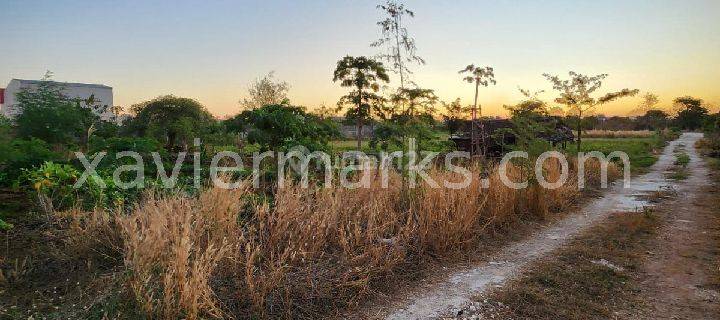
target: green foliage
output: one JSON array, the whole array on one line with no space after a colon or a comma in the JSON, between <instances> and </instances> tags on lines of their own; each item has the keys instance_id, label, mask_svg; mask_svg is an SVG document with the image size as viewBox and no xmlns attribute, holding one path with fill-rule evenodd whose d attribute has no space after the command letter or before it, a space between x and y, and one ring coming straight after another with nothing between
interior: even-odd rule
<instances>
[{"instance_id":1,"label":"green foliage","mask_svg":"<svg viewBox=\"0 0 720 320\"><path fill-rule=\"evenodd\" d=\"M624 97L628 97L636 95L640 90L634 89L623 89L619 91L608 93L598 98L593 97L593 94L601 87L604 80L608 75L604 74L589 76L571 71L569 73L569 79L560 79L557 75L542 74L553 85L553 89L559 92L559 97L555 99L555 102L566 106L570 113L576 116L579 121L576 121L577 127L577 149L581 148L584 114L594 110L601 105L605 104Z\"/></svg>"},{"instance_id":2,"label":"green foliage","mask_svg":"<svg viewBox=\"0 0 720 320\"><path fill-rule=\"evenodd\" d=\"M16 94L17 104L22 113L15 119L18 137L27 138L36 138L41 139L51 144L62 144L67 145L71 142L76 143L81 143L91 125L100 120L89 108L82 107L78 101L73 101L62 93L63 87L59 83L48 81L47 77L39 83L36 89L24 89Z\"/></svg>"},{"instance_id":3,"label":"green foliage","mask_svg":"<svg viewBox=\"0 0 720 320\"><path fill-rule=\"evenodd\" d=\"M458 98L450 103L443 102L443 108L447 111L443 116L444 123L446 128L450 134L453 134L459 130L467 117L471 113L471 108L465 107L462 106L460 98Z\"/></svg>"},{"instance_id":4,"label":"green foliage","mask_svg":"<svg viewBox=\"0 0 720 320\"><path fill-rule=\"evenodd\" d=\"M406 83L413 83L406 78L412 73L407 65L412 63L425 64L425 60L416 54L417 48L415 44L415 39L409 35L407 28L404 24L405 19L414 17L415 13L405 7L405 5L393 0L386 0L384 4L377 5L377 8L381 10L384 16L383 20L376 22L381 30L381 37L370 45L373 47L385 48L386 52L381 52L378 56L381 60L385 60L394 71L400 75L400 88L404 90Z\"/></svg>"},{"instance_id":5,"label":"green foliage","mask_svg":"<svg viewBox=\"0 0 720 320\"><path fill-rule=\"evenodd\" d=\"M85 209L90 209L94 207L113 208L121 206L129 202L134 202L139 196L142 190L136 188L124 190L115 185L111 174L101 176L102 173L88 177L85 183L76 188L75 184L81 176L81 172L71 165L46 162L39 167L32 169L24 169L22 174L18 181L18 186L42 199L47 199L42 205L53 205L48 209L63 210L78 206Z\"/></svg>"},{"instance_id":6,"label":"green foliage","mask_svg":"<svg viewBox=\"0 0 720 320\"><path fill-rule=\"evenodd\" d=\"M674 102L679 111L676 120L676 125L682 129L691 130L701 129L708 115L708 109L703 104L703 100L687 96L684 97L675 98Z\"/></svg>"},{"instance_id":7,"label":"green foliage","mask_svg":"<svg viewBox=\"0 0 720 320\"><path fill-rule=\"evenodd\" d=\"M511 134L515 136L516 140L515 145L509 147L516 150L520 150L528 152L532 158L538 156L542 153L551 149L551 144L540 137L546 137L552 135L555 130L556 124L554 119L548 117L547 106L544 102L536 98L532 98L523 101L513 106L505 106L511 115L512 129L501 129L496 131L492 137L498 141L504 141L502 135L507 134Z\"/></svg>"},{"instance_id":8,"label":"green foliage","mask_svg":"<svg viewBox=\"0 0 720 320\"><path fill-rule=\"evenodd\" d=\"M690 160L690 157L685 153L679 153L681 154L677 154L676 157L675 165L679 165L680 166L685 167L689 164Z\"/></svg>"},{"instance_id":9,"label":"green foliage","mask_svg":"<svg viewBox=\"0 0 720 320\"><path fill-rule=\"evenodd\" d=\"M658 158L653 154L653 150L660 149L665 143L661 136L656 135L649 138L633 138L611 139L589 139L584 142L582 150L586 152L593 151L599 151L606 155L614 151L621 151L627 153L630 159L632 172L643 172L656 162Z\"/></svg>"},{"instance_id":10,"label":"green foliage","mask_svg":"<svg viewBox=\"0 0 720 320\"><path fill-rule=\"evenodd\" d=\"M165 143L166 150L176 150L180 144L185 149L192 144L192 139L201 137L214 127L215 120L205 107L195 100L167 95L132 106L131 109L135 116L127 125L126 130L133 134L148 137L152 137Z\"/></svg>"},{"instance_id":11,"label":"green foliage","mask_svg":"<svg viewBox=\"0 0 720 320\"><path fill-rule=\"evenodd\" d=\"M62 209L72 207L78 197L78 191L72 186L82 174L72 166L64 164L58 164L51 162L46 162L35 169L24 169L21 179L23 186L28 187L37 194L47 197L55 209Z\"/></svg>"},{"instance_id":12,"label":"green foliage","mask_svg":"<svg viewBox=\"0 0 720 320\"><path fill-rule=\"evenodd\" d=\"M419 118L415 118L404 121L384 121L376 126L373 138L370 142L370 147L377 150L389 151L402 150L407 148L407 138L415 138L418 149L424 151L430 151L443 152L452 150L452 143L446 139L438 139L440 133L435 130L425 121Z\"/></svg>"},{"instance_id":13,"label":"green foliage","mask_svg":"<svg viewBox=\"0 0 720 320\"><path fill-rule=\"evenodd\" d=\"M261 150L287 150L293 146L302 145L312 151L319 150L329 150L328 142L331 138L339 136L339 132L335 124L330 119L323 119L308 113L301 107L282 105L269 105L253 110L246 110L229 120L227 125L230 130L247 133L247 141L251 144L257 144Z\"/></svg>"},{"instance_id":14,"label":"green foliage","mask_svg":"<svg viewBox=\"0 0 720 320\"><path fill-rule=\"evenodd\" d=\"M637 119L638 123L638 129L659 130L667 128L669 121L669 115L665 112L661 110L648 110L645 114L641 116Z\"/></svg>"},{"instance_id":15,"label":"green foliage","mask_svg":"<svg viewBox=\"0 0 720 320\"><path fill-rule=\"evenodd\" d=\"M143 156L147 156L154 152L162 152L164 151L160 143L153 138L148 138L144 137L140 138L130 137L116 137L105 139L96 136L95 138L91 139L90 152L92 154L102 151L106 151L109 155L113 155L116 153L126 151L133 151L137 152Z\"/></svg>"},{"instance_id":16,"label":"green foliage","mask_svg":"<svg viewBox=\"0 0 720 320\"><path fill-rule=\"evenodd\" d=\"M346 115L347 119L356 121L357 125L357 134L358 148L361 148L362 138L362 130L363 124L371 120L373 110L383 116L383 107L385 99L375 93L379 90L380 86L379 82L389 82L389 77L382 63L363 56L359 57L346 56L338 62L333 77L334 82L340 81L341 86L354 88L354 90L342 97L338 103L339 108L345 105L350 105L354 107L349 109Z\"/></svg>"},{"instance_id":17,"label":"green foliage","mask_svg":"<svg viewBox=\"0 0 720 320\"><path fill-rule=\"evenodd\" d=\"M17 139L7 142L0 141L0 186L8 186L17 179L20 174L22 169L38 166L47 161L59 160L61 158L59 154L51 151L47 143L39 139L32 138L29 140Z\"/></svg>"},{"instance_id":18,"label":"green foliage","mask_svg":"<svg viewBox=\"0 0 720 320\"><path fill-rule=\"evenodd\" d=\"M434 91L430 89L415 88L409 89L401 88L390 97L390 101L399 107L403 108L402 116L409 117L409 118L418 117L432 118L432 117L436 111L436 105L439 100Z\"/></svg>"},{"instance_id":19,"label":"green foliage","mask_svg":"<svg viewBox=\"0 0 720 320\"><path fill-rule=\"evenodd\" d=\"M4 231L12 229L14 226L11 224L6 222L1 219L0 220L0 231Z\"/></svg>"}]
</instances>

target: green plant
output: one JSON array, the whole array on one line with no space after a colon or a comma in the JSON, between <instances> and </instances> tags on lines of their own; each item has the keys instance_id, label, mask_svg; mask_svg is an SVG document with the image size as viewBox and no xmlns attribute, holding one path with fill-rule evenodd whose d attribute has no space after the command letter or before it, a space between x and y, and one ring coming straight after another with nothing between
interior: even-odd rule
<instances>
[{"instance_id":1,"label":"green plant","mask_svg":"<svg viewBox=\"0 0 720 320\"><path fill-rule=\"evenodd\" d=\"M16 94L17 104L22 113L15 119L18 136L26 139L33 138L41 139L51 144L59 144L67 146L69 142L82 143L86 140L88 129L94 124L99 122L99 118L93 112L91 108L82 107L80 102L63 95L64 86L59 83L51 81L49 73L38 84L36 88L26 88Z\"/></svg>"},{"instance_id":2,"label":"green plant","mask_svg":"<svg viewBox=\"0 0 720 320\"><path fill-rule=\"evenodd\" d=\"M337 62L337 66L334 72L333 81L335 82L340 81L342 87L354 87L354 90L340 99L338 106L346 104L354 105L355 109L351 112L348 112L348 116L356 121L357 125L357 147L359 151L362 146L362 133L363 123L371 119L371 105L375 105L382 104L382 98L376 94L380 87L379 81L388 82L389 78L382 63L363 56L359 57L347 56Z\"/></svg>"},{"instance_id":3,"label":"green plant","mask_svg":"<svg viewBox=\"0 0 720 320\"><path fill-rule=\"evenodd\" d=\"M3 231L9 230L13 228L14 226L11 224L6 222L1 219L0 220L0 230Z\"/></svg>"},{"instance_id":4,"label":"green plant","mask_svg":"<svg viewBox=\"0 0 720 320\"><path fill-rule=\"evenodd\" d=\"M282 105L270 105L252 110L246 110L229 120L227 125L235 131L247 133L247 141L251 144L257 144L261 150L286 150L295 146L302 145L311 151L322 150L329 150L328 142L331 138L339 136L339 132L335 124L330 119L323 119L308 113L301 107Z\"/></svg>"},{"instance_id":5,"label":"green plant","mask_svg":"<svg viewBox=\"0 0 720 320\"><path fill-rule=\"evenodd\" d=\"M179 146L185 149L192 144L192 140L206 134L209 128L213 127L215 120L202 104L192 99L166 95L132 106L131 109L136 115L124 129L130 133L148 137L153 137L164 143L167 150L173 150Z\"/></svg>"},{"instance_id":6,"label":"green plant","mask_svg":"<svg viewBox=\"0 0 720 320\"><path fill-rule=\"evenodd\" d=\"M24 169L21 178L22 183L40 198L41 204L46 210L50 211L54 209L63 209L72 207L76 203L78 191L72 187L80 176L80 172L70 165L63 164L59 164L52 162L46 162L36 169Z\"/></svg>"},{"instance_id":7,"label":"green plant","mask_svg":"<svg viewBox=\"0 0 720 320\"><path fill-rule=\"evenodd\" d=\"M50 150L48 145L45 141L34 138L28 140L22 139L17 139L7 142L0 141L0 186L10 186L20 175L23 169L28 169L38 166L47 161L55 161L60 159L60 155Z\"/></svg>"},{"instance_id":8,"label":"green plant","mask_svg":"<svg viewBox=\"0 0 720 320\"><path fill-rule=\"evenodd\" d=\"M679 165L680 166L685 167L689 164L690 160L690 158L687 154L683 153L679 153L681 154L676 155L676 158L675 165Z\"/></svg>"}]
</instances>

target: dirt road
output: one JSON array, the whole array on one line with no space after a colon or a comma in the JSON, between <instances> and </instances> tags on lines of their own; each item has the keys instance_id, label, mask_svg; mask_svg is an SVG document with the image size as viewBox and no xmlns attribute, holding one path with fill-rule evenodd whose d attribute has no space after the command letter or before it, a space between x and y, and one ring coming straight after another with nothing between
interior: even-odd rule
<instances>
[{"instance_id":1,"label":"dirt road","mask_svg":"<svg viewBox=\"0 0 720 320\"><path fill-rule=\"evenodd\" d=\"M685 133L677 140L669 144L647 174L635 178L627 185L620 183L615 184L600 198L593 201L577 212L570 215L548 227L538 232L527 240L511 244L487 262L453 274L442 281L427 285L407 294L405 298L381 317L389 319L424 319L440 317L462 309L470 303L472 297L502 285L505 280L517 274L530 263L563 246L567 241L587 228L604 219L613 212L639 210L649 204L644 202L645 195L664 188L674 188L690 197L698 193L699 188L707 177L707 171L694 149L694 143L703 136L695 133ZM666 173L675 161L674 149L683 145L691 159L689 166L690 177L682 182L673 182L666 179Z\"/></svg>"}]
</instances>

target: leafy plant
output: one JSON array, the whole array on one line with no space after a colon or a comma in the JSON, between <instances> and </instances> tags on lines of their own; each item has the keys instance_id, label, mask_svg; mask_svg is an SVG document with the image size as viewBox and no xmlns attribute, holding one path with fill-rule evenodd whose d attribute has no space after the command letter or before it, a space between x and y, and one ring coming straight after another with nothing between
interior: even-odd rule
<instances>
[{"instance_id":1,"label":"leafy plant","mask_svg":"<svg viewBox=\"0 0 720 320\"><path fill-rule=\"evenodd\" d=\"M597 99L590 96L602 86L602 82L608 75L604 74L589 76L570 71L569 73L570 79L560 79L557 75L544 74L543 76L552 83L554 89L560 92L560 96L555 99L556 102L567 106L570 112L577 116L577 149L581 150L582 135L583 125L582 126L583 115L595 109L599 106L623 97L634 96L640 91L636 89L623 89L620 91L608 93Z\"/></svg>"},{"instance_id":2,"label":"leafy plant","mask_svg":"<svg viewBox=\"0 0 720 320\"><path fill-rule=\"evenodd\" d=\"M308 113L301 107L282 105L269 105L253 110L246 110L229 120L231 129L246 133L247 141L251 144L257 144L261 150L287 150L292 147L302 145L312 151L319 150L329 150L328 143L330 139L339 135L338 129L330 119L323 119Z\"/></svg>"},{"instance_id":3,"label":"leafy plant","mask_svg":"<svg viewBox=\"0 0 720 320\"><path fill-rule=\"evenodd\" d=\"M388 82L389 78L382 63L365 57L358 57L346 56L338 62L333 77L334 82L340 81L342 87L353 87L355 90L341 98L338 105L350 104L355 106L355 111L348 114L355 119L357 124L357 147L360 151L362 144L362 131L363 123L371 118L371 104L375 104L382 103L383 98L374 93L380 89L379 81Z\"/></svg>"}]
</instances>

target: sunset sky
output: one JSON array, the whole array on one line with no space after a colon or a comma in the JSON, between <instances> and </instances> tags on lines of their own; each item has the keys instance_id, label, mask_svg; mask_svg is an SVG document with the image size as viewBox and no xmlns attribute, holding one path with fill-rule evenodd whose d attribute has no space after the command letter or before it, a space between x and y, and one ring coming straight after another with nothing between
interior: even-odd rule
<instances>
[{"instance_id":1,"label":"sunset sky","mask_svg":"<svg viewBox=\"0 0 720 320\"><path fill-rule=\"evenodd\" d=\"M238 100L246 93L249 82L274 69L277 78L289 82L291 102L313 108L321 104L334 105L345 90L331 80L336 61L345 55L375 55L379 50L368 45L380 36L375 22L381 18L375 2L355 0L250 1L29 1L1 0L0 5L0 87L4 87L12 78L37 79L50 69L58 81L100 83L114 87L115 105L127 106L164 94L192 97L200 101L217 117L239 112ZM656 93L665 107L678 95L695 95L715 105L720 104L720 0L670 1L586 1L582 0L552 1L406 0L406 5L416 12L416 18L406 25L416 39L419 53L428 63L424 66L413 66L415 82L423 88L435 89L440 98L447 101L460 97L467 103L471 102L474 87L462 82L457 71L470 63L495 67L497 85L481 89L480 100L488 114L503 115L502 105L515 103L522 99L516 87L547 91L541 97L551 101L555 94L541 73L566 74L570 70L588 74L609 73L602 91L628 87ZM600 113L624 115L640 102L640 96L604 106Z\"/></svg>"}]
</instances>

